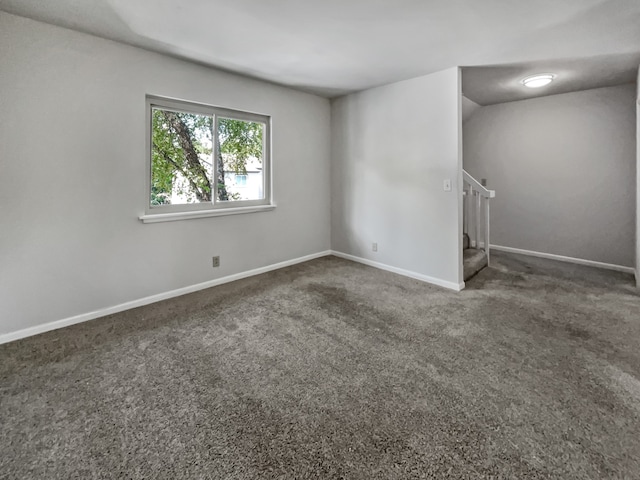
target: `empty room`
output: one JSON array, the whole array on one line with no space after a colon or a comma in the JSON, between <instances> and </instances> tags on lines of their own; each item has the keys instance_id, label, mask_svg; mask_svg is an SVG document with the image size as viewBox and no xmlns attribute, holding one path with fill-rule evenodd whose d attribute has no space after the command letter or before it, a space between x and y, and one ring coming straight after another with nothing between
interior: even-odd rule
<instances>
[{"instance_id":1,"label":"empty room","mask_svg":"<svg viewBox=\"0 0 640 480\"><path fill-rule=\"evenodd\" d=\"M0 0L0 479L640 479L640 27L638 0L431 1L309 0L182 0Z\"/></svg>"}]
</instances>

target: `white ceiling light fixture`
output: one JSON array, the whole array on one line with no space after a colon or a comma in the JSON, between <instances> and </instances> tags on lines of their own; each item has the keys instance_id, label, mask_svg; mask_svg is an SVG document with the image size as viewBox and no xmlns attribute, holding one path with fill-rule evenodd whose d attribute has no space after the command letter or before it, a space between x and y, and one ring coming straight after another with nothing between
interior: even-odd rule
<instances>
[{"instance_id":1,"label":"white ceiling light fixture","mask_svg":"<svg viewBox=\"0 0 640 480\"><path fill-rule=\"evenodd\" d=\"M526 77L520 81L525 86L529 88L539 88L547 85L555 79L556 75L548 73L538 74Z\"/></svg>"}]
</instances>

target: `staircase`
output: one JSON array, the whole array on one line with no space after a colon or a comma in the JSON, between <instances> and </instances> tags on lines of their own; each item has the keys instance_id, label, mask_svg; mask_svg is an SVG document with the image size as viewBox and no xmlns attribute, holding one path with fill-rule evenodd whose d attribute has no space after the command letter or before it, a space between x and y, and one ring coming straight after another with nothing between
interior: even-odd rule
<instances>
[{"instance_id":1,"label":"staircase","mask_svg":"<svg viewBox=\"0 0 640 480\"><path fill-rule=\"evenodd\" d=\"M463 253L464 277L464 281L467 281L488 265L488 257L484 250L475 248L469 248L469 236L464 233L463 240L464 248Z\"/></svg>"},{"instance_id":2,"label":"staircase","mask_svg":"<svg viewBox=\"0 0 640 480\"><path fill-rule=\"evenodd\" d=\"M470 279L484 268L489 265L490 252L489 225L490 199L495 197L495 191L489 190L469 174L463 170L463 178L464 182L463 195L463 251L464 281Z\"/></svg>"}]
</instances>

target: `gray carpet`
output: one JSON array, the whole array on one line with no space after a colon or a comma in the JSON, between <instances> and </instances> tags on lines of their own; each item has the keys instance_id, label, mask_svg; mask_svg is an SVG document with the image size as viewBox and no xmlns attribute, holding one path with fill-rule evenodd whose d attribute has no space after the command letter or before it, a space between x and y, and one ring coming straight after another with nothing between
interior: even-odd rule
<instances>
[{"instance_id":1,"label":"gray carpet","mask_svg":"<svg viewBox=\"0 0 640 480\"><path fill-rule=\"evenodd\" d=\"M0 479L132 478L195 479L336 479L491 478L640 479L640 302L630 276L525 257L495 253L491 267L480 272L460 294L333 257L329 257L13 343L0 346Z\"/></svg>"},{"instance_id":2,"label":"gray carpet","mask_svg":"<svg viewBox=\"0 0 640 480\"><path fill-rule=\"evenodd\" d=\"M465 283L480 271L487 266L488 263L487 256L484 250L473 248L467 248L463 250L463 276Z\"/></svg>"}]
</instances>

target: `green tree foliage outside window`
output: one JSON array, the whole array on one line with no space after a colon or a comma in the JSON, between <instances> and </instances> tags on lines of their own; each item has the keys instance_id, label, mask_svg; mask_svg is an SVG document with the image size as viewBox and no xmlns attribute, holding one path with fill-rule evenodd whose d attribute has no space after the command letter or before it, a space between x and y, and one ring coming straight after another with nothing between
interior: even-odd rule
<instances>
[{"instance_id":1,"label":"green tree foliage outside window","mask_svg":"<svg viewBox=\"0 0 640 480\"><path fill-rule=\"evenodd\" d=\"M218 135L213 139L214 116L208 115L178 112L153 107L151 136L152 148L150 205L164 205L171 204L172 195L176 193L183 199L183 203L194 203L211 202L214 191L214 180L217 187L217 201L237 200L237 196L229 191L224 171L247 175L247 161L252 160L262 163L264 139L264 123L218 117ZM215 149L215 141L219 147Z\"/></svg>"}]
</instances>

